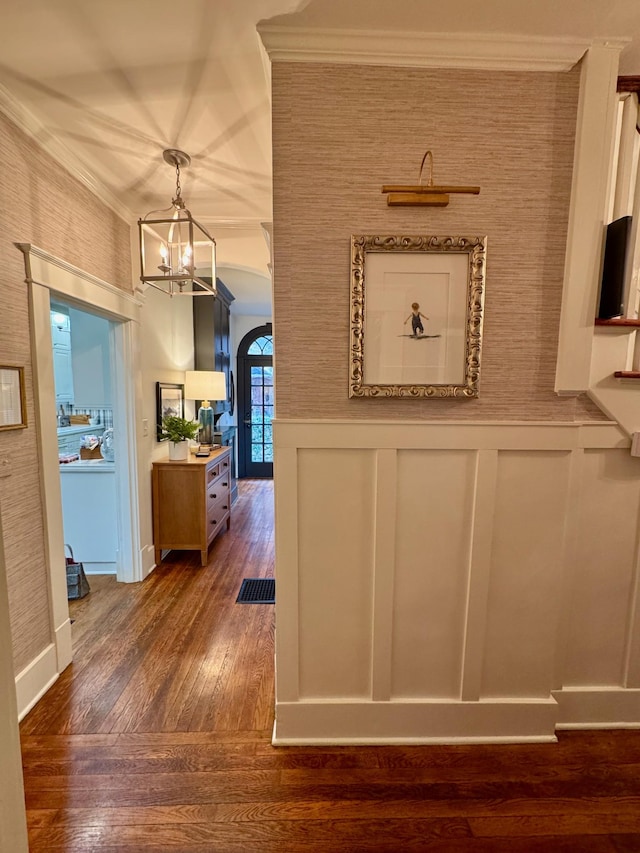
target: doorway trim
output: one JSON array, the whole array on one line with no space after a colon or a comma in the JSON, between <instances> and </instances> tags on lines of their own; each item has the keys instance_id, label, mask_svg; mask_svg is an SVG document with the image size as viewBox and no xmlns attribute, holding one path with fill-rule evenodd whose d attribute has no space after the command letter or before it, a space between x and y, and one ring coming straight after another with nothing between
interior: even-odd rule
<instances>
[{"instance_id":1,"label":"doorway trim","mask_svg":"<svg viewBox=\"0 0 640 853\"><path fill-rule=\"evenodd\" d=\"M62 508L56 427L53 358L50 324L51 293L63 298L81 309L97 310L108 319L114 320L113 335L115 370L114 392L117 396L114 414L115 451L122 463L115 465L118 537L117 580L128 582L143 580L143 573L140 549L140 537L135 412L136 339L138 334L141 302L132 295L30 244L17 244L25 257L26 281L30 289L30 318L36 426L42 476L42 492L47 571L56 658L56 677L72 660L70 623L67 597Z\"/></svg>"}]
</instances>

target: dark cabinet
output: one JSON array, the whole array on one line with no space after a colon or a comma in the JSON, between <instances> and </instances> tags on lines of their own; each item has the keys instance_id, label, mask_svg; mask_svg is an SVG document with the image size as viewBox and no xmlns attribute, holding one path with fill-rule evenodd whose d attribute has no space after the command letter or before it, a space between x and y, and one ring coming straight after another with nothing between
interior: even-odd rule
<instances>
[{"instance_id":1,"label":"dark cabinet","mask_svg":"<svg viewBox=\"0 0 640 853\"><path fill-rule=\"evenodd\" d=\"M216 297L200 296L193 298L194 354L194 370L211 370L223 372L226 378L227 398L223 401L211 401L215 416L227 412L232 412L232 403L235 391L232 386L231 356L230 347L230 307L234 299L233 295L219 278L216 278L217 293Z\"/></svg>"},{"instance_id":2,"label":"dark cabinet","mask_svg":"<svg viewBox=\"0 0 640 853\"><path fill-rule=\"evenodd\" d=\"M236 426L223 426L220 430L214 433L214 442L222 446L231 448L230 465L230 483L231 503L233 504L238 496L238 491L236 471L236 436L237 430Z\"/></svg>"}]
</instances>

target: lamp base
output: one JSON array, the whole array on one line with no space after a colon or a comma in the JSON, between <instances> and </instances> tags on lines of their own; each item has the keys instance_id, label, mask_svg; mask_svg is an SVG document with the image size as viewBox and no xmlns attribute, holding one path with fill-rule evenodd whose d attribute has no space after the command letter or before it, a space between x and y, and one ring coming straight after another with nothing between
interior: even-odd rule
<instances>
[{"instance_id":1,"label":"lamp base","mask_svg":"<svg viewBox=\"0 0 640 853\"><path fill-rule=\"evenodd\" d=\"M200 444L209 446L213 444L213 431L214 415L212 407L205 407L201 406L198 413L198 420L200 427L198 438Z\"/></svg>"}]
</instances>

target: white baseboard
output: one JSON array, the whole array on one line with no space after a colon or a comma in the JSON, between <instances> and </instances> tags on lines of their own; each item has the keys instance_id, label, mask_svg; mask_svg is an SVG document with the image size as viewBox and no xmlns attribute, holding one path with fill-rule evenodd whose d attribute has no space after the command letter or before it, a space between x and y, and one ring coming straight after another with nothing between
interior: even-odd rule
<instances>
[{"instance_id":1,"label":"white baseboard","mask_svg":"<svg viewBox=\"0 0 640 853\"><path fill-rule=\"evenodd\" d=\"M57 668L58 673L62 672L72 661L73 654L72 647L71 620L67 618L62 625L57 628L55 632L55 640Z\"/></svg>"},{"instance_id":2,"label":"white baseboard","mask_svg":"<svg viewBox=\"0 0 640 853\"><path fill-rule=\"evenodd\" d=\"M117 572L116 562L88 562L84 561L83 565L86 575L107 574L116 574Z\"/></svg>"},{"instance_id":3,"label":"white baseboard","mask_svg":"<svg viewBox=\"0 0 640 853\"><path fill-rule=\"evenodd\" d=\"M334 702L313 701L277 703L273 745L318 744L403 744L556 742L555 725L558 710L555 700L496 700L476 702L437 701L427 702Z\"/></svg>"},{"instance_id":4,"label":"white baseboard","mask_svg":"<svg viewBox=\"0 0 640 853\"><path fill-rule=\"evenodd\" d=\"M618 728L640 728L640 689L619 688L586 687L582 688L565 688L552 693L558 704L558 729Z\"/></svg>"},{"instance_id":5,"label":"white baseboard","mask_svg":"<svg viewBox=\"0 0 640 853\"><path fill-rule=\"evenodd\" d=\"M52 643L48 646L26 667L16 677L16 693L18 713L18 719L22 720L58 678L56 646Z\"/></svg>"},{"instance_id":6,"label":"white baseboard","mask_svg":"<svg viewBox=\"0 0 640 853\"><path fill-rule=\"evenodd\" d=\"M153 545L144 547L141 551L142 580L146 579L156 567L155 558L155 550Z\"/></svg>"}]
</instances>

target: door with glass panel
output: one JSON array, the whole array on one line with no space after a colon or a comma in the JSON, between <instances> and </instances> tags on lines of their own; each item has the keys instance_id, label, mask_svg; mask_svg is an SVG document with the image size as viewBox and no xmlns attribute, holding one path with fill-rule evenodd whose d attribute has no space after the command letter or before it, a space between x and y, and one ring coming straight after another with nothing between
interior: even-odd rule
<instances>
[{"instance_id":1,"label":"door with glass panel","mask_svg":"<svg viewBox=\"0 0 640 853\"><path fill-rule=\"evenodd\" d=\"M253 330L244 337L238 349L238 434L239 438L238 455L238 473L240 477L273 477L273 432L272 421L274 413L273 348L271 323Z\"/></svg>"}]
</instances>

